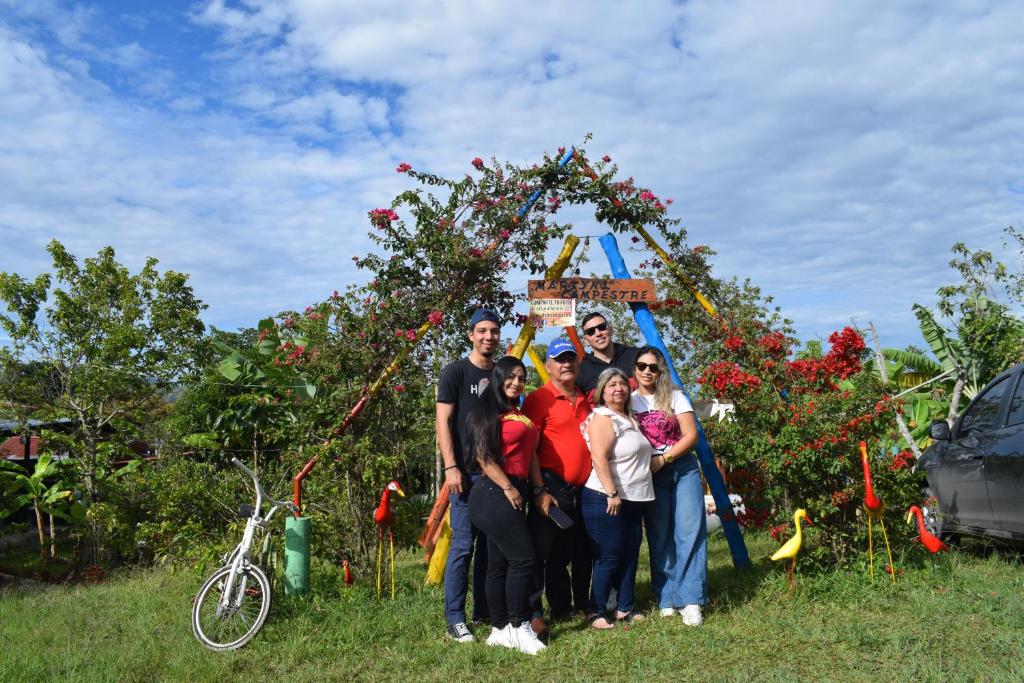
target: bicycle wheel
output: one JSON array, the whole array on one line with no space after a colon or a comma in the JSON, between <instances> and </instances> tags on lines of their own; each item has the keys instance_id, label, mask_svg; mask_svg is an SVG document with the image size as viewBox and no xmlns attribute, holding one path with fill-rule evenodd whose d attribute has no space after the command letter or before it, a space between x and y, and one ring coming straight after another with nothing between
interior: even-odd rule
<instances>
[{"instance_id":1,"label":"bicycle wheel","mask_svg":"<svg viewBox=\"0 0 1024 683\"><path fill-rule=\"evenodd\" d=\"M235 605L236 600L226 607L219 604L231 567L222 567L210 576L201 588L194 602L192 612L192 625L194 634L198 640L208 648L219 651L232 650L243 646L260 630L269 612L271 601L271 586L265 574L254 564L240 570L236 577L233 591L237 597L239 589L243 594L240 604Z\"/></svg>"}]
</instances>

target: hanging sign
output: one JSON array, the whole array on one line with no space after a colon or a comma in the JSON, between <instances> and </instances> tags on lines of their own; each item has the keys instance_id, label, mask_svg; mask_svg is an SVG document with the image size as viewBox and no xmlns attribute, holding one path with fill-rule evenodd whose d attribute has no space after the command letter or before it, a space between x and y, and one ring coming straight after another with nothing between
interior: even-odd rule
<instances>
[{"instance_id":1,"label":"hanging sign","mask_svg":"<svg viewBox=\"0 0 1024 683\"><path fill-rule=\"evenodd\" d=\"M532 323L539 328L546 324L561 327L570 326L574 328L576 324L575 311L575 299L564 299L547 298L530 300L530 318Z\"/></svg>"},{"instance_id":2,"label":"hanging sign","mask_svg":"<svg viewBox=\"0 0 1024 683\"><path fill-rule=\"evenodd\" d=\"M528 298L532 300L539 299L574 299L596 301L636 303L652 303L656 301L656 291L653 281L640 279L580 278L566 278L550 280L528 280Z\"/></svg>"}]
</instances>

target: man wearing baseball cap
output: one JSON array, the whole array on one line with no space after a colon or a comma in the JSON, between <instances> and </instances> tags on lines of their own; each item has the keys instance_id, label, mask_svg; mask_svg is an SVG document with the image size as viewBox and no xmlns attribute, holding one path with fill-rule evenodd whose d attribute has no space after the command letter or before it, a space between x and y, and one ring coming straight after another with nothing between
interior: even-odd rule
<instances>
[{"instance_id":1,"label":"man wearing baseball cap","mask_svg":"<svg viewBox=\"0 0 1024 683\"><path fill-rule=\"evenodd\" d=\"M533 505L528 519L535 546L535 568L536 590L531 599L534 629L540 636L546 633L541 598L545 588L552 619L572 614L574 597L577 611L584 609L588 599L591 563L588 540L583 526L579 504L581 489L591 471L591 455L579 428L592 410L590 402L576 384L579 362L575 347L567 339L557 338L550 343L547 350L545 366L550 378L547 383L526 397L522 410L540 429L538 448L538 466L531 474ZM556 505L574 521L573 526L562 530L548 515L551 505ZM573 568L571 582L567 568L570 560Z\"/></svg>"},{"instance_id":2,"label":"man wearing baseball cap","mask_svg":"<svg viewBox=\"0 0 1024 683\"><path fill-rule=\"evenodd\" d=\"M445 486L449 494L451 539L444 577L445 611L448 635L457 642L471 642L475 639L467 624L465 607L471 559L473 566L473 610L474 622L489 619L484 589L487 565L486 538L470 523L468 502L470 491L475 481L481 476L476 458L470 456L466 436L466 417L483 395L491 380L494 355L500 344L500 317L490 308L477 308L470 318L468 337L471 343L470 355L444 367L440 376L436 402L436 433L438 446L444 462Z\"/></svg>"}]
</instances>

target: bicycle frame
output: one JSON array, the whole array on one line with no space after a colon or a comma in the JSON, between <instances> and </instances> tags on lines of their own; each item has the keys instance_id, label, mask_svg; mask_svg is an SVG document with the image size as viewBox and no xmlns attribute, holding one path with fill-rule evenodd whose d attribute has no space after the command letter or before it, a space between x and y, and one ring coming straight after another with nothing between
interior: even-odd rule
<instances>
[{"instance_id":1,"label":"bicycle frame","mask_svg":"<svg viewBox=\"0 0 1024 683\"><path fill-rule=\"evenodd\" d=\"M234 584L241 570L250 564L250 552L257 528L266 528L276 512L284 507L294 511L296 507L292 501L274 500L264 491L255 473L248 468L235 457L230 461L237 467L250 476L253 481L256 492L256 504L252 514L247 519L242 540L226 558L224 566L230 565L231 569L222 592L217 610L218 617L241 605L247 587L243 578L236 591ZM261 515L264 499L272 506L265 518Z\"/></svg>"}]
</instances>

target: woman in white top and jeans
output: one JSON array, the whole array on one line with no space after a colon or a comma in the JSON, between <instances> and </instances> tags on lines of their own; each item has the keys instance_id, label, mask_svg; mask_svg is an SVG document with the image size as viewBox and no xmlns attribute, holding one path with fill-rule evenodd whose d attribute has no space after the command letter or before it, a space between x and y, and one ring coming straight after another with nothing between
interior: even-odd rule
<instances>
[{"instance_id":1,"label":"woman in white top and jeans","mask_svg":"<svg viewBox=\"0 0 1024 683\"><path fill-rule=\"evenodd\" d=\"M585 526L592 543L594 562L588 613L588 618L595 629L607 629L615 626L603 613L612 588L617 589L617 619L629 621L640 616L634 614L634 587L642 535L642 521L648 502L655 499L650 468L651 446L630 415L630 390L627 377L620 369L611 367L601 373L594 394L595 409L581 427L592 454L593 470L581 493L581 510Z\"/></svg>"},{"instance_id":2,"label":"woman in white top and jeans","mask_svg":"<svg viewBox=\"0 0 1024 683\"><path fill-rule=\"evenodd\" d=\"M698 626L703 622L701 607L706 601L707 571L707 532L701 471L692 449L697 440L697 428L692 407L682 392L672 386L664 357L658 349L650 346L639 349L635 364L635 377L639 386L631 397L634 414L641 431L653 445L652 461L655 502L647 509L646 526L650 556L652 592L659 605L661 615L666 617L679 613L687 625Z\"/></svg>"}]
</instances>

